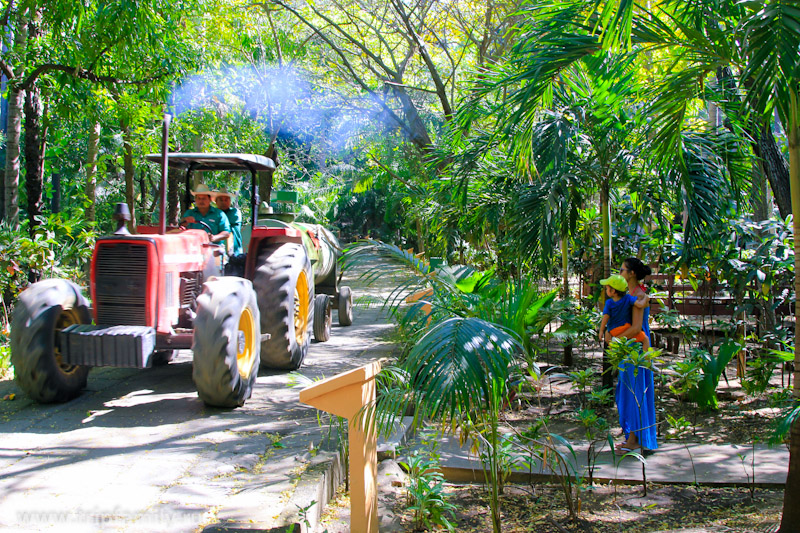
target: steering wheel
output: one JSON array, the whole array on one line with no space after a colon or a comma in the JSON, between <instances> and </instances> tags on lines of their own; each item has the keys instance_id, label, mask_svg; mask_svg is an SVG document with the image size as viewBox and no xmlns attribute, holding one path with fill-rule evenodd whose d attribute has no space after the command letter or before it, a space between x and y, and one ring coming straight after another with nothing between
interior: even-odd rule
<instances>
[{"instance_id":1,"label":"steering wheel","mask_svg":"<svg viewBox=\"0 0 800 533\"><path fill-rule=\"evenodd\" d=\"M214 234L213 230L211 228L208 224L204 222L196 219L194 223L203 226L206 231L213 236Z\"/></svg>"}]
</instances>

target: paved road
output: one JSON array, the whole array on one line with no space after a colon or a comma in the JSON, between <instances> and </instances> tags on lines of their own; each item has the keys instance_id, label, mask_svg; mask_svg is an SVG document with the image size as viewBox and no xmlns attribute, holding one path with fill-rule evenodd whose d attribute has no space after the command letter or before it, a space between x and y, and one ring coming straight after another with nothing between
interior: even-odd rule
<instances>
[{"instance_id":1,"label":"paved road","mask_svg":"<svg viewBox=\"0 0 800 533\"><path fill-rule=\"evenodd\" d=\"M68 404L40 405L31 402L12 381L0 382L0 398L14 392L14 401L0 401L0 531L80 531L169 532L213 530L215 525L238 523L265 528L277 525L298 478L309 463L311 446L318 447L325 434L316 422L316 411L298 403L298 389L289 387L286 373L267 373L259 376L252 398L242 408L227 410L206 407L198 398L191 377L191 352L184 352L169 366L142 370L101 368L91 371L86 392ZM392 328L378 305L363 306L363 296L376 301L382 293L361 288L356 280L344 281L353 287L357 303L353 326L338 328L335 312L332 339L326 343L313 343L301 373L312 378L328 377L388 355L394 349L387 336Z\"/></svg>"}]
</instances>

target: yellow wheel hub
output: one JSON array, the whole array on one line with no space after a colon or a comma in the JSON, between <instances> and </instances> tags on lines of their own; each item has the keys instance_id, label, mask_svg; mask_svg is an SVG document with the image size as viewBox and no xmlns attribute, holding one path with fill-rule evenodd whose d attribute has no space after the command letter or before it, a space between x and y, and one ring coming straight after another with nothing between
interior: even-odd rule
<instances>
[{"instance_id":1,"label":"yellow wheel hub","mask_svg":"<svg viewBox=\"0 0 800 533\"><path fill-rule=\"evenodd\" d=\"M81 324L80 315L75 309L64 309L57 319L55 326L55 338L57 338L60 331L74 324ZM69 364L63 361L59 345L56 343L54 347L54 356L57 364L63 374L71 374L78 370L78 366Z\"/></svg>"},{"instance_id":2,"label":"yellow wheel hub","mask_svg":"<svg viewBox=\"0 0 800 533\"><path fill-rule=\"evenodd\" d=\"M297 281L294 298L294 309L295 337L298 344L303 344L308 331L309 299L309 286L307 277L305 271L301 271Z\"/></svg>"},{"instance_id":3,"label":"yellow wheel hub","mask_svg":"<svg viewBox=\"0 0 800 533\"><path fill-rule=\"evenodd\" d=\"M237 366L239 375L243 379L249 379L252 370L256 352L256 325L253 314L249 308L245 308L241 314L238 327L237 352Z\"/></svg>"}]
</instances>

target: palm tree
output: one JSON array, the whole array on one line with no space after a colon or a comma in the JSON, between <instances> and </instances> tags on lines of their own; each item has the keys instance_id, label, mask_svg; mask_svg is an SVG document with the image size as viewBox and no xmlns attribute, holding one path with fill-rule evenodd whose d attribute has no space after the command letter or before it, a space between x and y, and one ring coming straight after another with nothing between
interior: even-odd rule
<instances>
[{"instance_id":1,"label":"palm tree","mask_svg":"<svg viewBox=\"0 0 800 533\"><path fill-rule=\"evenodd\" d=\"M434 270L429 264L394 246L377 241L362 241L346 252L346 264L368 263L370 267L364 275L367 281L378 277L395 276L401 281L386 300L410 336L410 353L398 362L399 368L389 368L381 379L396 384L402 382L405 386L382 389L377 413L383 427L393 428L395 419L412 405L418 418L438 421L443 429L459 434L462 441L472 441L474 449L484 449L488 460L483 469L489 491L493 531L501 531L499 496L505 469L502 451L503 438L500 429L503 405L507 402L512 375L526 362L530 372L537 372L528 329L536 320L538 312L555 298L555 291L541 296L537 284L531 281L501 282L490 272L481 273L467 266L451 267ZM428 288L431 294L402 314L398 307L403 295L421 288ZM377 264L373 261L376 254L383 260ZM425 304L432 306L429 313L423 311Z\"/></svg>"},{"instance_id":2,"label":"palm tree","mask_svg":"<svg viewBox=\"0 0 800 533\"><path fill-rule=\"evenodd\" d=\"M749 83L748 96L755 109L768 116L776 109L787 133L794 236L795 280L795 295L800 294L800 240L800 15L795 2L783 0L775 0L756 6L748 6L750 10L744 23L747 64L741 76ZM790 459L780 532L785 533L796 531L800 522L800 508L797 504L800 499L800 416L792 424L790 439ZM800 375L800 327L795 327L794 398L800 401L800 389L797 385L797 380ZM800 316L800 299L795 298L795 317Z\"/></svg>"},{"instance_id":3,"label":"palm tree","mask_svg":"<svg viewBox=\"0 0 800 533\"><path fill-rule=\"evenodd\" d=\"M652 65L652 58L657 54L669 57L671 67L653 75L655 91L649 107L654 153L674 162L679 173L688 178L682 181L689 184L692 175L703 174L702 160L710 152L702 149L685 158L684 130L692 102L705 93L703 80L729 68L739 73L738 87L746 90L744 105L757 112L767 124L776 110L788 135L789 168L795 241L795 273L800 269L800 11L792 0L773 0L752 3L727 0L711 3L695 0L666 0L653 6L622 0L596 3L577 0L566 7L560 6L546 25L551 45L533 57L550 60L552 66L540 69L556 70L597 49L625 49L644 57L644 65ZM800 498L800 416L792 424L789 473L786 487L781 532L795 531L800 519L800 508L795 504ZM701 215L714 211L712 198L706 197ZM795 350L795 382L800 376L800 354ZM558 27L584 29L572 36ZM795 346L800 345L800 328L795 328ZM800 278L795 276L795 294L800 290ZM741 169L730 168L730 176L736 176ZM800 300L796 300L796 315L800 315ZM794 397L800 399L800 390L795 386Z\"/></svg>"},{"instance_id":4,"label":"palm tree","mask_svg":"<svg viewBox=\"0 0 800 533\"><path fill-rule=\"evenodd\" d=\"M511 110L498 135L510 144L524 174L531 175L533 185L528 201L541 196L540 184L569 179L574 183L569 189L573 198L580 191L599 193L603 233L604 275L610 275L611 266L611 233L610 196L613 189L629 180L629 171L634 167L635 115L626 108L635 97L637 86L633 65L629 57L617 55L609 56L593 55L599 47L588 47L574 56L574 61L553 70L544 64L553 58L552 51L546 49L546 35L554 30L546 21L538 21L529 26L523 25L519 37L522 43L513 49L509 66L486 81L478 96L484 98L495 92L508 93L490 113L505 117L507 109ZM517 219L521 224L522 245L536 247L534 239L540 241L547 230L552 231L553 225L546 229L537 222L541 209L535 209L531 220ZM577 206L565 207L566 220L574 220ZM544 248L544 255L549 255L550 249ZM542 244L546 246L550 243L546 238ZM467 106L465 113L474 112ZM551 210L555 205L549 201Z\"/></svg>"}]
</instances>

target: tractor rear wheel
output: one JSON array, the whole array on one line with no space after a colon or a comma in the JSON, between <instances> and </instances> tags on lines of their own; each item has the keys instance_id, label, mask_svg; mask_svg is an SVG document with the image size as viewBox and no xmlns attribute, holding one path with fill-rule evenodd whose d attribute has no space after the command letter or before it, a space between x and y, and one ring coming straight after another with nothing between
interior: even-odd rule
<instances>
[{"instance_id":1,"label":"tractor rear wheel","mask_svg":"<svg viewBox=\"0 0 800 533\"><path fill-rule=\"evenodd\" d=\"M259 254L253 281L261 314L261 333L267 333L271 336L262 342L261 351L261 363L264 368L295 370L300 367L309 349L311 330L313 320L315 291L310 261L303 246L296 243L280 243L267 245Z\"/></svg>"},{"instance_id":2,"label":"tractor rear wheel","mask_svg":"<svg viewBox=\"0 0 800 533\"><path fill-rule=\"evenodd\" d=\"M31 398L41 403L64 402L77 397L86 385L90 367L66 364L62 359L58 332L72 324L91 324L91 316L87 300L83 296L79 287L68 280L50 279L36 283L21 293L14 311L11 334L11 358L18 384Z\"/></svg>"},{"instance_id":3,"label":"tractor rear wheel","mask_svg":"<svg viewBox=\"0 0 800 533\"><path fill-rule=\"evenodd\" d=\"M260 357L260 334L259 329L260 315L254 290L250 281L240 278L228 277L212 278L203 285L203 292L197 299L197 311L194 326L193 350L194 354L192 376L200 398L208 405L222 407L240 407L251 396L258 372Z\"/></svg>"},{"instance_id":4,"label":"tractor rear wheel","mask_svg":"<svg viewBox=\"0 0 800 533\"><path fill-rule=\"evenodd\" d=\"M338 318L340 326L350 326L353 321L353 306L352 293L350 287L346 286L342 286L339 291L338 306Z\"/></svg>"},{"instance_id":5,"label":"tractor rear wheel","mask_svg":"<svg viewBox=\"0 0 800 533\"><path fill-rule=\"evenodd\" d=\"M326 294L320 294L316 296L314 303L314 311L313 328L315 340L319 342L325 342L329 340L331 335L332 321L332 315L330 303L330 296Z\"/></svg>"}]
</instances>

